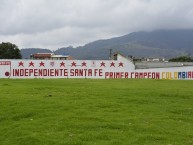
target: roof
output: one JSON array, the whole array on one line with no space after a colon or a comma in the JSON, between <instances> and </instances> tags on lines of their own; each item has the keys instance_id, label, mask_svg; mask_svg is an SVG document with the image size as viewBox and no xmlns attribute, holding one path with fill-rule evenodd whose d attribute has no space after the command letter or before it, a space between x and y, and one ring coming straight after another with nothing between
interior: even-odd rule
<instances>
[{"instance_id":1,"label":"roof","mask_svg":"<svg viewBox=\"0 0 193 145\"><path fill-rule=\"evenodd\" d=\"M53 56L53 53L37 53L32 55L34 56L32 57L51 57L52 54Z\"/></svg>"},{"instance_id":2,"label":"roof","mask_svg":"<svg viewBox=\"0 0 193 145\"><path fill-rule=\"evenodd\" d=\"M54 55L50 57L54 58L66 58L70 56L68 55Z\"/></svg>"},{"instance_id":3,"label":"roof","mask_svg":"<svg viewBox=\"0 0 193 145\"><path fill-rule=\"evenodd\" d=\"M125 56L119 52L115 52L114 54L113 52L113 56L118 55L120 55L126 58L126 56Z\"/></svg>"}]
</instances>

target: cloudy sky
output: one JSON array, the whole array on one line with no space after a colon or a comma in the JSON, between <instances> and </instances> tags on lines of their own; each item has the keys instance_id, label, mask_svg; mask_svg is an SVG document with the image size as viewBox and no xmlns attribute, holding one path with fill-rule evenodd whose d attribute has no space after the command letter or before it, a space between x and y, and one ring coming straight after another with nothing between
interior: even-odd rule
<instances>
[{"instance_id":1,"label":"cloudy sky","mask_svg":"<svg viewBox=\"0 0 193 145\"><path fill-rule=\"evenodd\" d=\"M94 40L110 38L127 34L136 31L149 31L157 29L162 29L193 28L193 0L0 0L0 42L10 42L16 44L20 49L33 47L40 48L48 48L54 50L61 47L70 46L68 45L76 46L83 45Z\"/></svg>"}]
</instances>

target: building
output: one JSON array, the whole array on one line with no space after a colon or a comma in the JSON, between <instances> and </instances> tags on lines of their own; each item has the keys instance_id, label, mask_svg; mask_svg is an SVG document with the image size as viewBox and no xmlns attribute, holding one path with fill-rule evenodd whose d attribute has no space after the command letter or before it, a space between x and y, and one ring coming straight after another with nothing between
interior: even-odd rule
<instances>
[{"instance_id":1,"label":"building","mask_svg":"<svg viewBox=\"0 0 193 145\"><path fill-rule=\"evenodd\" d=\"M31 54L30 58L32 59L39 60L73 60L73 58L69 55L56 55L53 53L38 53L34 54Z\"/></svg>"},{"instance_id":2,"label":"building","mask_svg":"<svg viewBox=\"0 0 193 145\"><path fill-rule=\"evenodd\" d=\"M165 60L165 58L161 58L157 57L154 58L152 57L148 58L145 58L145 61L150 62L164 62Z\"/></svg>"},{"instance_id":3,"label":"building","mask_svg":"<svg viewBox=\"0 0 193 145\"><path fill-rule=\"evenodd\" d=\"M165 62L165 58L161 57L149 57L145 58L145 57L140 58L134 57L132 58L134 62Z\"/></svg>"}]
</instances>

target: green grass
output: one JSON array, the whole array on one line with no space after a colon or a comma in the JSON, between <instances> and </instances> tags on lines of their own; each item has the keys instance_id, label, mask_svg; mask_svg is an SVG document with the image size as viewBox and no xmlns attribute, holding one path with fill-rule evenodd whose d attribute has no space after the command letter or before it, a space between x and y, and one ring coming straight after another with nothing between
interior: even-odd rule
<instances>
[{"instance_id":1,"label":"green grass","mask_svg":"<svg viewBox=\"0 0 193 145\"><path fill-rule=\"evenodd\" d=\"M80 79L7 79L0 79L0 145L193 145L193 81L179 81L157 80L134 80L130 79L118 80L102 80Z\"/></svg>"}]
</instances>

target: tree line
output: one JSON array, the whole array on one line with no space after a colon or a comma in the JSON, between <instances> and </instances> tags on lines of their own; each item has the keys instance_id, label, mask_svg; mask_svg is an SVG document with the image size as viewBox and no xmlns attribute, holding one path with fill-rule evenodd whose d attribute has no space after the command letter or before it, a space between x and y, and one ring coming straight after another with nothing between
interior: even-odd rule
<instances>
[{"instance_id":1,"label":"tree line","mask_svg":"<svg viewBox=\"0 0 193 145\"><path fill-rule=\"evenodd\" d=\"M169 59L169 62L193 62L193 58L189 56L180 56L178 57Z\"/></svg>"},{"instance_id":2,"label":"tree line","mask_svg":"<svg viewBox=\"0 0 193 145\"><path fill-rule=\"evenodd\" d=\"M16 45L9 42L2 42L0 45L0 59L21 59L22 57L19 49Z\"/></svg>"}]
</instances>

